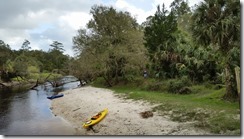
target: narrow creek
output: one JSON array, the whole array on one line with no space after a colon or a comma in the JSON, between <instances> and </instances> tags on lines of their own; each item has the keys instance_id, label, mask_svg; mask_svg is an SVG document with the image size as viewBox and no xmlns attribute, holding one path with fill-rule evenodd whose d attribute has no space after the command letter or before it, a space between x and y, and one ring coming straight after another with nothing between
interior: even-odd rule
<instances>
[{"instance_id":1,"label":"narrow creek","mask_svg":"<svg viewBox=\"0 0 244 139\"><path fill-rule=\"evenodd\" d=\"M75 88L80 84L69 76L62 78L66 82L64 85L57 88L53 88L49 83L44 84L37 87L36 90L24 90L20 88L15 90L11 89L7 89L1 90L0 88L0 135L72 135L76 134L75 129L66 121L60 117L54 116L50 108L52 100L47 99L47 96L51 96L51 95L60 93L62 91Z\"/></svg>"}]
</instances>

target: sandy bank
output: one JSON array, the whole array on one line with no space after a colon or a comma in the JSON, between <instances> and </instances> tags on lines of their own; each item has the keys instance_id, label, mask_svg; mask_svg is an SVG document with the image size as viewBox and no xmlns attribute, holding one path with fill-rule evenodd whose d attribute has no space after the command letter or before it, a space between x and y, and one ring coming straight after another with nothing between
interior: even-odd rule
<instances>
[{"instance_id":1,"label":"sandy bank","mask_svg":"<svg viewBox=\"0 0 244 139\"><path fill-rule=\"evenodd\" d=\"M151 111L154 106L153 105L143 101L137 101L123 98L115 94L111 91L107 89L96 88L94 87L89 86L66 91L62 93L64 93L64 97L57 99L52 100L52 110L55 115L60 116L71 123L77 131L76 135L206 135L210 133L194 128L191 123L182 123L174 122L165 117L158 112L153 112L153 116L145 119L141 117L140 113L146 111ZM108 108L109 111L107 116L99 123L93 127L96 132L91 130L87 130L82 127L82 124L93 115L100 111L104 109L104 108Z\"/></svg>"}]
</instances>

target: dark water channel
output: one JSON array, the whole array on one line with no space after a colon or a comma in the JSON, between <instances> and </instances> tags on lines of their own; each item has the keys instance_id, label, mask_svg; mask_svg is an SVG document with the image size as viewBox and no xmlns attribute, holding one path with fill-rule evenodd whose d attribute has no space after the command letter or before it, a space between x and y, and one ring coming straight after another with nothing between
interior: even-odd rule
<instances>
[{"instance_id":1,"label":"dark water channel","mask_svg":"<svg viewBox=\"0 0 244 139\"><path fill-rule=\"evenodd\" d=\"M67 83L57 88L53 88L49 83L44 84L37 87L36 90L32 90L14 89L16 90L10 89L0 90L0 135L74 135L75 131L73 127L66 121L60 117L53 115L50 109L52 100L47 99L47 96L51 96L51 95L60 93L60 91L76 88L80 83L71 79L73 78L62 78Z\"/></svg>"}]
</instances>

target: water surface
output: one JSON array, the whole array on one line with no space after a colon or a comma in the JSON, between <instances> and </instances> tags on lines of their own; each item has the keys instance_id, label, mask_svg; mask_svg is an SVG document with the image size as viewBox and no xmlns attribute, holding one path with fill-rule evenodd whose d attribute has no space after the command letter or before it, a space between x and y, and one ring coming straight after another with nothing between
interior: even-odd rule
<instances>
[{"instance_id":1,"label":"water surface","mask_svg":"<svg viewBox=\"0 0 244 139\"><path fill-rule=\"evenodd\" d=\"M62 91L69 89L76 88L80 82L74 82L68 83L67 79L63 78L67 83L60 87L54 88L48 83L39 86L34 90L28 90L18 89L14 91L11 89L0 90L0 134L3 135L74 135L75 131L73 127L66 121L60 117L55 117L50 109L52 100L47 99L47 96L51 96L51 95L60 93Z\"/></svg>"}]
</instances>

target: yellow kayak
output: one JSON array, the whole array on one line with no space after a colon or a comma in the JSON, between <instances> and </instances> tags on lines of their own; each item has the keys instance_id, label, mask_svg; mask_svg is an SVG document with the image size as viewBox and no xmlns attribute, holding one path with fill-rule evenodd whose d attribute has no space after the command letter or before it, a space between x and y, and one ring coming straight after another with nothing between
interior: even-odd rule
<instances>
[{"instance_id":1,"label":"yellow kayak","mask_svg":"<svg viewBox=\"0 0 244 139\"><path fill-rule=\"evenodd\" d=\"M90 119L83 124L84 129L85 128L88 128L93 125L98 123L99 122L105 117L108 112L108 109L107 108L102 111L98 113Z\"/></svg>"}]
</instances>

